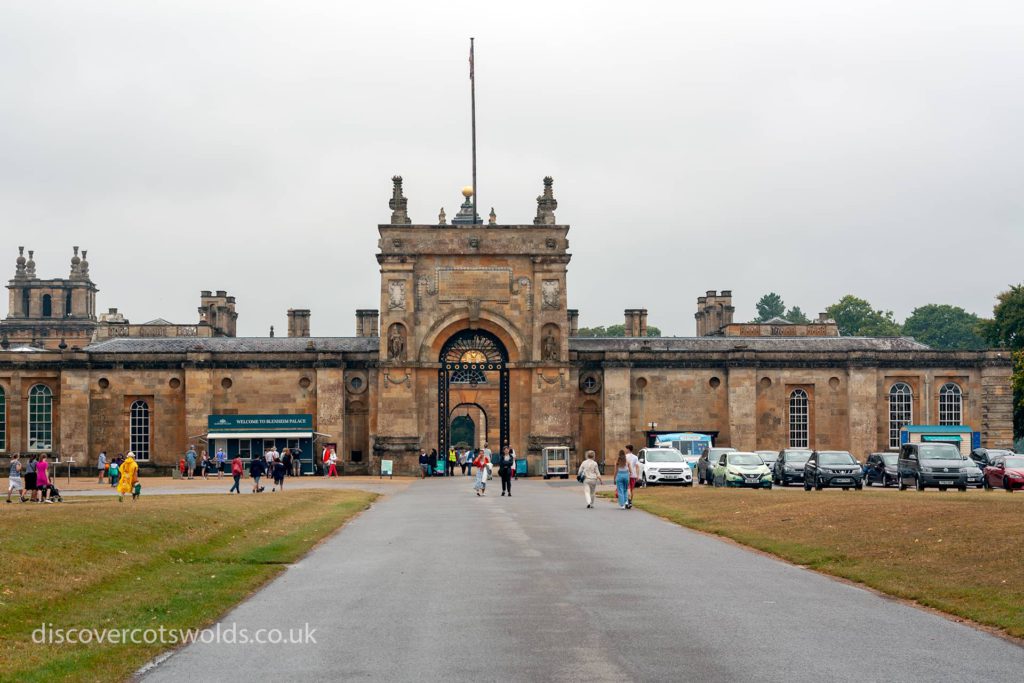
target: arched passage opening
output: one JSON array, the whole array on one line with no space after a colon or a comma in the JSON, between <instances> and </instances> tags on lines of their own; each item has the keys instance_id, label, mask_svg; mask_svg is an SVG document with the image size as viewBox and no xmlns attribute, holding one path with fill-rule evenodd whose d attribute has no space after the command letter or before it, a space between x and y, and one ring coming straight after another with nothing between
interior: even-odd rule
<instances>
[{"instance_id":1,"label":"arched passage opening","mask_svg":"<svg viewBox=\"0 0 1024 683\"><path fill-rule=\"evenodd\" d=\"M438 379L438 453L447 453L450 446L455 446L454 420L460 416L454 408L464 406L475 406L479 412L477 419L467 415L473 422L474 447L480 447L486 440L494 451L509 444L509 386L508 351L495 333L480 329L473 330L465 329L452 334L444 343L439 354L440 365ZM497 415L497 433L493 434L489 416ZM468 425L463 420L458 427L464 431ZM497 442L490 441L492 434L497 436Z\"/></svg>"}]
</instances>

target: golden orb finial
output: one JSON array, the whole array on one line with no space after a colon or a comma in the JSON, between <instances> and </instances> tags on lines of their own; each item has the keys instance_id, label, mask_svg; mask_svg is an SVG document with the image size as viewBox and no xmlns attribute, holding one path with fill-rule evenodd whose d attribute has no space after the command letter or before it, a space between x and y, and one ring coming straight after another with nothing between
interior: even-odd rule
<instances>
[{"instance_id":1,"label":"golden orb finial","mask_svg":"<svg viewBox=\"0 0 1024 683\"><path fill-rule=\"evenodd\" d=\"M466 186L462 188L462 192L463 196L467 198L471 197L474 193L472 186Z\"/></svg>"}]
</instances>

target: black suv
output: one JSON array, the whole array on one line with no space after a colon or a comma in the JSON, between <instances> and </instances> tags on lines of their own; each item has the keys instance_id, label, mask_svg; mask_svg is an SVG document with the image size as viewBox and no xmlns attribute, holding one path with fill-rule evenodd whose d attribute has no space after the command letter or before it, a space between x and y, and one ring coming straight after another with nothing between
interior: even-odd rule
<instances>
[{"instance_id":1,"label":"black suv","mask_svg":"<svg viewBox=\"0 0 1024 683\"><path fill-rule=\"evenodd\" d=\"M847 490L851 488L862 489L863 483L863 472L860 464L848 451L813 451L804 468L804 491L810 491L812 486L817 490L827 487L838 487Z\"/></svg>"},{"instance_id":2,"label":"black suv","mask_svg":"<svg viewBox=\"0 0 1024 683\"><path fill-rule=\"evenodd\" d=\"M982 482L981 473L975 462L962 456L957 446L947 443L924 443L920 444L902 444L898 461L899 479L899 490L906 490L911 482L919 492L928 487L937 487L941 492L953 487L963 491L969 486L977 486Z\"/></svg>"},{"instance_id":3,"label":"black suv","mask_svg":"<svg viewBox=\"0 0 1024 683\"><path fill-rule=\"evenodd\" d=\"M772 470L773 482L781 486L786 486L792 483L802 483L804 479L804 467L813 452L809 449L787 448L780 451L778 459L774 463Z\"/></svg>"},{"instance_id":4,"label":"black suv","mask_svg":"<svg viewBox=\"0 0 1024 683\"><path fill-rule=\"evenodd\" d=\"M736 448L726 447L712 447L704 451L698 460L697 465L697 479L700 484L712 485L714 477L713 472L714 468L718 463L720 457L723 453L736 451Z\"/></svg>"},{"instance_id":5,"label":"black suv","mask_svg":"<svg viewBox=\"0 0 1024 683\"><path fill-rule=\"evenodd\" d=\"M874 483L880 483L883 487L896 486L899 480L898 469L898 453L873 453L868 455L864 470L864 485L869 486Z\"/></svg>"},{"instance_id":6,"label":"black suv","mask_svg":"<svg viewBox=\"0 0 1024 683\"><path fill-rule=\"evenodd\" d=\"M983 470L986 467L991 466L993 461L996 457L1003 456L1014 455L1013 451L1001 449L995 449L977 448L972 450L970 457L979 468Z\"/></svg>"}]
</instances>

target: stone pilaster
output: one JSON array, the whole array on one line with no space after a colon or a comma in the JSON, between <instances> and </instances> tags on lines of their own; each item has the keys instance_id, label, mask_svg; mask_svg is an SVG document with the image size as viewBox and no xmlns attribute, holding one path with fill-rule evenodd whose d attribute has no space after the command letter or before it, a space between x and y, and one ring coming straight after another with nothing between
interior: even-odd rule
<instances>
[{"instance_id":1,"label":"stone pilaster","mask_svg":"<svg viewBox=\"0 0 1024 683\"><path fill-rule=\"evenodd\" d=\"M1013 446L1013 408L1012 367L1008 358L1009 352L990 351L985 353L986 359L981 375L982 409L982 421L980 427L982 446L992 448L1003 448Z\"/></svg>"},{"instance_id":2,"label":"stone pilaster","mask_svg":"<svg viewBox=\"0 0 1024 683\"><path fill-rule=\"evenodd\" d=\"M730 443L720 445L727 445L742 450L754 449L756 442L756 374L753 368L728 368L727 377Z\"/></svg>"},{"instance_id":3,"label":"stone pilaster","mask_svg":"<svg viewBox=\"0 0 1024 683\"><path fill-rule=\"evenodd\" d=\"M850 452L859 459L863 459L868 453L886 450L887 444L878 444L878 418L877 373L872 367L852 367L849 371L847 386L849 446Z\"/></svg>"},{"instance_id":4,"label":"stone pilaster","mask_svg":"<svg viewBox=\"0 0 1024 683\"><path fill-rule=\"evenodd\" d=\"M631 441L632 435L632 426L630 422L631 406L630 370L623 362L622 366L605 367L603 374L604 412L604 454L598 454L598 462L603 457L606 464L606 472L612 472L609 468L613 467L618 450Z\"/></svg>"},{"instance_id":5,"label":"stone pilaster","mask_svg":"<svg viewBox=\"0 0 1024 683\"><path fill-rule=\"evenodd\" d=\"M89 436L90 432L89 373L88 369L66 369L61 372L59 404L60 409L59 430L59 443L54 444L54 450L64 459L73 458L77 466L85 465L91 458ZM62 359L66 362L84 358L84 354L65 353Z\"/></svg>"},{"instance_id":6,"label":"stone pilaster","mask_svg":"<svg viewBox=\"0 0 1024 683\"><path fill-rule=\"evenodd\" d=\"M211 367L211 355L207 353L188 353L185 374L185 436L187 440L199 435L206 435L208 426L208 417L212 412L213 390L213 375ZM177 445L183 453L189 443L184 443Z\"/></svg>"}]
</instances>

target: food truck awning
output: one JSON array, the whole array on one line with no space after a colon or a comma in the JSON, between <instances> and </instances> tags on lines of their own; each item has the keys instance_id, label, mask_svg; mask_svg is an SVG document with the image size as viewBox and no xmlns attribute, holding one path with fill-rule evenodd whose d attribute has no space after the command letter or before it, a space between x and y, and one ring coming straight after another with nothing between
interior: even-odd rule
<instances>
[{"instance_id":1,"label":"food truck awning","mask_svg":"<svg viewBox=\"0 0 1024 683\"><path fill-rule=\"evenodd\" d=\"M289 439L312 439L313 433L309 431L301 432L289 432L275 431L273 432L211 432L206 435L207 440L222 439L261 439L265 438L270 439L280 438Z\"/></svg>"}]
</instances>

